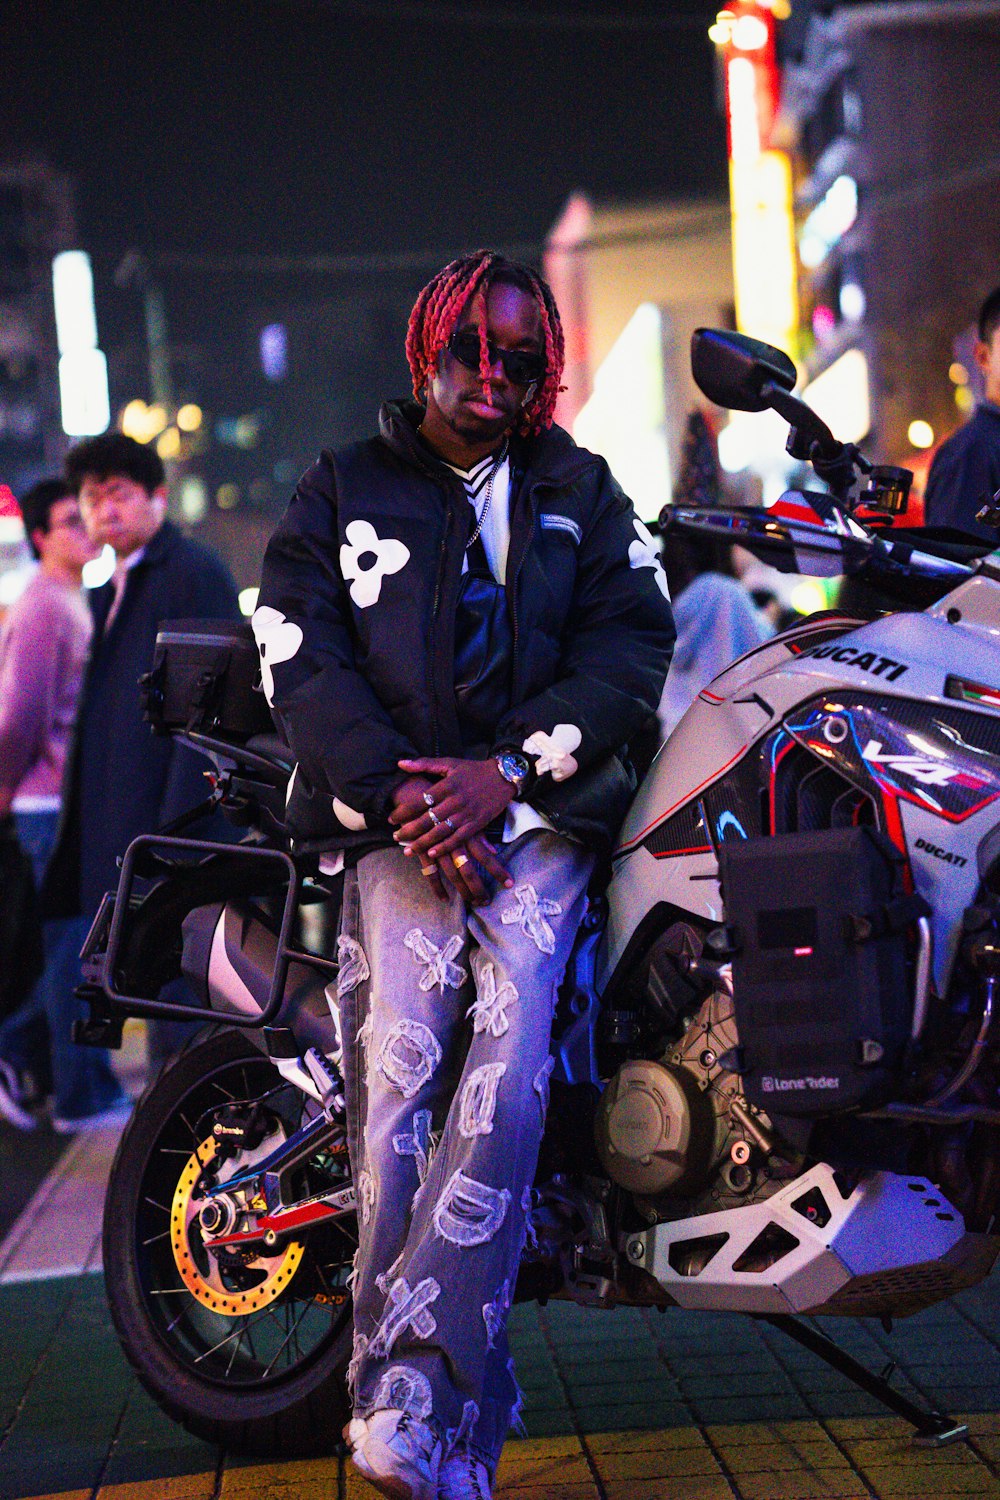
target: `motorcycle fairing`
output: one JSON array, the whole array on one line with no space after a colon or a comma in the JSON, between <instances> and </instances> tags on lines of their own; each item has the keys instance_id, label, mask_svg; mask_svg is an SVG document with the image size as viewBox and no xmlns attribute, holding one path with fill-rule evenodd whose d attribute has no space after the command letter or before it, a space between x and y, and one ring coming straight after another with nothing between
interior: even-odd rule
<instances>
[{"instance_id":1,"label":"motorcycle fairing","mask_svg":"<svg viewBox=\"0 0 1000 1500\"><path fill-rule=\"evenodd\" d=\"M907 801L951 823L960 823L1000 798L1000 719L900 698L881 699L872 694L833 694L825 696L786 716L785 726L791 736L849 780L867 790L874 785L884 801Z\"/></svg>"},{"instance_id":2,"label":"motorcycle fairing","mask_svg":"<svg viewBox=\"0 0 1000 1500\"><path fill-rule=\"evenodd\" d=\"M638 846L649 832L729 770L776 716L767 701L753 695L752 686L775 668L787 664L809 648L844 633L859 622L834 612L820 614L744 654L717 676L700 694L660 750L627 815L614 856L616 860ZM715 709L726 703L732 711L725 723L697 712L699 704ZM708 762L709 776L704 775L707 745L714 752ZM696 782L688 767L696 767L701 779Z\"/></svg>"},{"instance_id":3,"label":"motorcycle fairing","mask_svg":"<svg viewBox=\"0 0 1000 1500\"><path fill-rule=\"evenodd\" d=\"M980 877L977 856L979 846L996 824L995 804L1000 798L1000 717L899 698L881 699L870 693L824 695L786 717L784 727L796 742L827 762L840 777L876 797L880 810L879 822L896 844L908 854L915 888L931 905L935 985L943 992L960 937L962 912L974 900Z\"/></svg>"},{"instance_id":4,"label":"motorcycle fairing","mask_svg":"<svg viewBox=\"0 0 1000 1500\"><path fill-rule=\"evenodd\" d=\"M820 618L814 632L808 623L740 658L696 699L657 755L624 824L608 892L609 921L599 966L602 985L612 977L641 919L660 901L710 923L722 920L712 828L704 826L709 802L721 804L722 790L738 789L749 753L801 707L826 693L835 702L846 692L852 701L875 695L888 716L902 699L935 712L948 724L955 709L946 684L959 665L964 676L988 684L998 675L996 585L983 579L990 598L974 588L975 578L948 597L963 597L958 612L970 621L968 630L942 610L892 615L861 626L843 616ZM936 795L914 775L904 776L900 764L879 763L876 750L863 782L878 797L880 824L902 849L906 844L897 787L902 787L916 800L921 789ZM982 775L982 751L974 750L975 763L956 770L971 783L950 788L946 803L973 819L977 796L993 802L992 780L978 791L970 784ZM987 726L1000 722L994 710L969 706L962 714ZM790 753L791 740L775 742L774 754ZM750 832L735 802L732 815ZM925 797L915 804L934 810ZM920 723L903 731L920 734ZM920 850L922 860L935 857Z\"/></svg>"}]
</instances>

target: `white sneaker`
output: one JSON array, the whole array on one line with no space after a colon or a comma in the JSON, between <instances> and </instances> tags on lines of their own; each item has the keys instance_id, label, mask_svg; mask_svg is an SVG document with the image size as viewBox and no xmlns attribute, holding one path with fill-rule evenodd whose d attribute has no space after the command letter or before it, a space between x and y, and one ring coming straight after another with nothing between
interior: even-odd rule
<instances>
[{"instance_id":1,"label":"white sneaker","mask_svg":"<svg viewBox=\"0 0 1000 1500\"><path fill-rule=\"evenodd\" d=\"M492 1494L488 1470L485 1464L475 1459L471 1454L454 1453L441 1465L438 1482L438 1500L491 1500Z\"/></svg>"},{"instance_id":2,"label":"white sneaker","mask_svg":"<svg viewBox=\"0 0 1000 1500\"><path fill-rule=\"evenodd\" d=\"M349 1423L345 1435L351 1447L353 1464L377 1491L393 1500L437 1500L441 1445L427 1425L399 1410L387 1409L374 1412L367 1419L355 1418Z\"/></svg>"},{"instance_id":3,"label":"white sneaker","mask_svg":"<svg viewBox=\"0 0 1000 1500\"><path fill-rule=\"evenodd\" d=\"M56 1134L67 1135L91 1131L111 1126L124 1127L130 1117L133 1107L132 1100L126 1099L108 1108L82 1117L65 1117L53 1114L51 1125Z\"/></svg>"}]
</instances>

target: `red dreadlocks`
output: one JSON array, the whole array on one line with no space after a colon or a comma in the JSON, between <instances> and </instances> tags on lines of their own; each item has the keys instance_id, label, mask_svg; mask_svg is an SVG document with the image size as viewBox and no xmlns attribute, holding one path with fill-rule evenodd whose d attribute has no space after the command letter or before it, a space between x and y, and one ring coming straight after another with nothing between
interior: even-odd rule
<instances>
[{"instance_id":1,"label":"red dreadlocks","mask_svg":"<svg viewBox=\"0 0 1000 1500\"><path fill-rule=\"evenodd\" d=\"M565 346L561 320L550 287L534 270L486 249L450 262L434 276L418 295L407 326L406 353L412 375L414 395L419 400L464 307L476 297L481 354L480 375L486 388L490 387L484 298L492 282L519 285L534 297L540 312L545 341L546 373L522 414L519 430L527 436L551 426L565 360Z\"/></svg>"}]
</instances>

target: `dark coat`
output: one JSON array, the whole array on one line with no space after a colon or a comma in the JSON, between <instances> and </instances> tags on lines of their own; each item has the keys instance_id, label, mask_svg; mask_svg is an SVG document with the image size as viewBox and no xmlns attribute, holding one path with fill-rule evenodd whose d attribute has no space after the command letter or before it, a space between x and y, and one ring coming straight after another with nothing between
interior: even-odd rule
<instances>
[{"instance_id":1,"label":"dark coat","mask_svg":"<svg viewBox=\"0 0 1000 1500\"><path fill-rule=\"evenodd\" d=\"M455 696L455 619L471 510L460 480L417 439L420 407L390 403L381 408L379 437L322 456L303 478L266 553L255 627L272 708L298 763L289 806L289 830L300 839L354 848L388 841L387 815L402 756L463 754ZM497 723L493 750L518 749L537 732L574 737L576 772L559 783L543 773L526 797L561 830L602 851L609 847L636 785L625 747L646 730L659 700L675 635L665 581L648 536L604 460L577 446L565 432L557 428L511 445L513 506L506 587L514 638L512 707ZM333 798L347 814L346 827L330 817Z\"/></svg>"},{"instance_id":2,"label":"dark coat","mask_svg":"<svg viewBox=\"0 0 1000 1500\"><path fill-rule=\"evenodd\" d=\"M14 817L10 814L0 819L0 1019L14 1012L30 995L44 968L42 930L31 860L19 842Z\"/></svg>"},{"instance_id":3,"label":"dark coat","mask_svg":"<svg viewBox=\"0 0 1000 1500\"><path fill-rule=\"evenodd\" d=\"M996 530L979 525L975 519L977 512L990 501L1000 487L1000 409L988 404L979 406L971 419L942 445L935 457L929 473L925 495L925 520L928 525L953 527L995 543L997 539Z\"/></svg>"},{"instance_id":4,"label":"dark coat","mask_svg":"<svg viewBox=\"0 0 1000 1500\"><path fill-rule=\"evenodd\" d=\"M208 548L185 537L172 522L166 520L148 544L140 561L130 570L120 607L105 637L104 628L114 593L110 583L94 592L91 602L94 618L94 641L82 689L78 718L63 783L63 817L58 842L45 883L44 902L47 915L93 914L104 892L117 884L117 859L136 835L152 831L206 797L205 759L167 737L155 737L143 717L137 680L151 667L157 630L161 621L201 617L240 618L234 581L222 561Z\"/></svg>"}]
</instances>

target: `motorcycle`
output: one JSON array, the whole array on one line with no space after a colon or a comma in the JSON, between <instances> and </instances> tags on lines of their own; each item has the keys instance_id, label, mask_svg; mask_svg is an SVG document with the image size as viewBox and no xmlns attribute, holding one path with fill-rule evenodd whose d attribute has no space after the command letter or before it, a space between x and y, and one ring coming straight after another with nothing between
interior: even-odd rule
<instances>
[{"instance_id":1,"label":"motorcycle","mask_svg":"<svg viewBox=\"0 0 1000 1500\"><path fill-rule=\"evenodd\" d=\"M700 329L693 341L693 373L706 396L729 409L775 409L790 422L789 452L812 462L828 487L788 493L770 510L672 512L666 525L726 536L784 569L851 575L895 596L901 608L869 621L830 611L808 618L738 660L703 690L652 763L624 824L605 888L593 893L560 993L553 1031L551 1097L516 1296L608 1309L623 1305L737 1311L771 1321L912 1423L918 1442L951 1442L965 1431L945 1413L916 1406L813 1327L813 1316L905 1317L984 1279L1000 1251L1000 1058L996 1018L1000 977L1000 556L966 538L885 528L905 507L907 472L873 465L792 395L796 370L781 352L740 335ZM246 830L237 844L186 838L183 823L132 842L83 952L89 1020L77 1024L79 1041L116 1046L126 1016L193 1018L163 987L183 973L211 1024L148 1087L123 1135L108 1185L103 1247L108 1302L124 1352L159 1405L195 1433L233 1449L287 1455L326 1447L346 1419L355 1210L346 1132L334 943L340 876L331 855L289 846L282 819L292 763L253 684L259 667L248 628L197 621L164 629L144 689L150 720L208 757L212 806Z\"/></svg>"}]
</instances>

